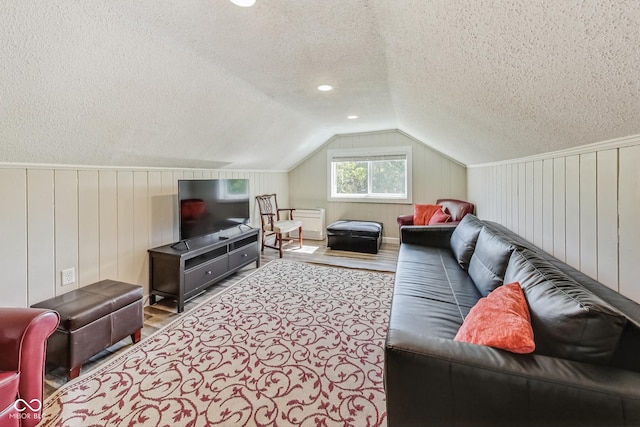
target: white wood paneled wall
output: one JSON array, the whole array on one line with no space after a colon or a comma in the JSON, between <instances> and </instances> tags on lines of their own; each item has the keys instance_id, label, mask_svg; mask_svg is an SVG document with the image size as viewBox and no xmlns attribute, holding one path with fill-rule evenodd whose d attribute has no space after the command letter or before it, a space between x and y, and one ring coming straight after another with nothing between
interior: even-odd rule
<instances>
[{"instance_id":1,"label":"white wood paneled wall","mask_svg":"<svg viewBox=\"0 0 640 427\"><path fill-rule=\"evenodd\" d=\"M397 241L398 235L397 216L413 213L413 204L331 202L327 201L327 150L336 149L412 146L412 169L413 173L412 190L413 203L434 203L439 198L449 198L466 199L467 189L466 167L432 149L423 143L397 130L335 136L321 148L289 172L289 185L292 208L324 208L326 212L326 223L329 224L339 219L375 220L384 223L384 237Z\"/></svg>"},{"instance_id":2,"label":"white wood paneled wall","mask_svg":"<svg viewBox=\"0 0 640 427\"><path fill-rule=\"evenodd\" d=\"M553 255L626 296L640 303L640 286L637 282L640 272L640 141L611 148L611 144L574 154L549 156L533 160L472 167L468 169L469 198L476 203L478 216L499 222Z\"/></svg>"},{"instance_id":3,"label":"white wood paneled wall","mask_svg":"<svg viewBox=\"0 0 640 427\"><path fill-rule=\"evenodd\" d=\"M0 283L1 306L27 307L32 304L103 279L112 279L142 285L148 295L148 248L178 241L177 206L177 180L182 179L249 178L252 204L256 194L276 192L280 200L288 204L288 178L286 172L211 171L177 170L148 170L116 169L19 166L0 166L0 198L3 204L0 215L0 269L3 273L3 279ZM68 268L76 269L76 283L62 287L61 282L61 271ZM252 225L259 226L255 203L252 212Z\"/></svg>"}]
</instances>

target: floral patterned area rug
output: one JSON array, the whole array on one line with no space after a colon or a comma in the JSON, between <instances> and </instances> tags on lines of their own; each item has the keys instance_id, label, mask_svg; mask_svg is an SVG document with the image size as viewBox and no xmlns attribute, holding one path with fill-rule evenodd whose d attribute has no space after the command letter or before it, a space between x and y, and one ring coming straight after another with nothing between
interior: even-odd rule
<instances>
[{"instance_id":1,"label":"floral patterned area rug","mask_svg":"<svg viewBox=\"0 0 640 427\"><path fill-rule=\"evenodd\" d=\"M386 426L385 397L383 386L383 352L394 278L392 274L279 260L275 260L203 303L105 365L64 385L46 400L41 426L130 426Z\"/></svg>"}]
</instances>

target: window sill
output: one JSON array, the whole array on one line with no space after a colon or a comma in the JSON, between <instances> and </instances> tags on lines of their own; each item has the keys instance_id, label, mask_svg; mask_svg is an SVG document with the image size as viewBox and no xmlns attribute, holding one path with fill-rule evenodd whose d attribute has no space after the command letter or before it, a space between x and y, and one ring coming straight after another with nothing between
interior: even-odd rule
<instances>
[{"instance_id":1,"label":"window sill","mask_svg":"<svg viewBox=\"0 0 640 427\"><path fill-rule=\"evenodd\" d=\"M384 198L365 196L363 197L329 197L328 200L330 202L338 202L361 203L376 203L383 204L381 203L392 204L412 204L412 198Z\"/></svg>"}]
</instances>

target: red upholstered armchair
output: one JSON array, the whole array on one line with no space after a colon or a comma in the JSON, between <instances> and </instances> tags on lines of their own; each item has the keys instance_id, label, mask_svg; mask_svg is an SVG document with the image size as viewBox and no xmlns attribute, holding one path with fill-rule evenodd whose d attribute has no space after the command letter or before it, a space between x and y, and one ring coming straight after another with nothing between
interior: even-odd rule
<instances>
[{"instance_id":1,"label":"red upholstered armchair","mask_svg":"<svg viewBox=\"0 0 640 427\"><path fill-rule=\"evenodd\" d=\"M441 205L451 217L450 221L445 224L455 225L460 222L465 215L469 213L474 213L475 208L474 204L469 202L455 199L438 199L436 202L437 205ZM414 215L412 214L398 216L397 221L399 227L407 225L414 225ZM401 238L401 233L399 233L399 237Z\"/></svg>"},{"instance_id":2,"label":"red upholstered armchair","mask_svg":"<svg viewBox=\"0 0 640 427\"><path fill-rule=\"evenodd\" d=\"M7 427L32 427L39 423L42 409L44 386L44 374L47 338L55 331L59 322L59 316L57 312L50 310L26 308L6 308L0 307L0 426Z\"/></svg>"}]
</instances>

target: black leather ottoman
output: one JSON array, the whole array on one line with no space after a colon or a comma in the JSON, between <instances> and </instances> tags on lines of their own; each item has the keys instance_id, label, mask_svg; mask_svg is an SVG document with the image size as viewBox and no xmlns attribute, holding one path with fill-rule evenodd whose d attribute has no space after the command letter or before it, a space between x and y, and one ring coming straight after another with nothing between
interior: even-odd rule
<instances>
[{"instance_id":1,"label":"black leather ottoman","mask_svg":"<svg viewBox=\"0 0 640 427\"><path fill-rule=\"evenodd\" d=\"M332 249L339 250L343 250L376 254L382 242L383 223L374 221L340 220L333 223L327 227L327 246Z\"/></svg>"},{"instance_id":2,"label":"black leather ottoman","mask_svg":"<svg viewBox=\"0 0 640 427\"><path fill-rule=\"evenodd\" d=\"M80 375L81 366L94 355L128 336L136 343L140 340L143 323L143 287L113 280L103 280L31 306L37 308L47 308L57 311L60 315L60 323L56 331L49 337L47 347L47 362L66 368L69 380Z\"/></svg>"}]
</instances>

